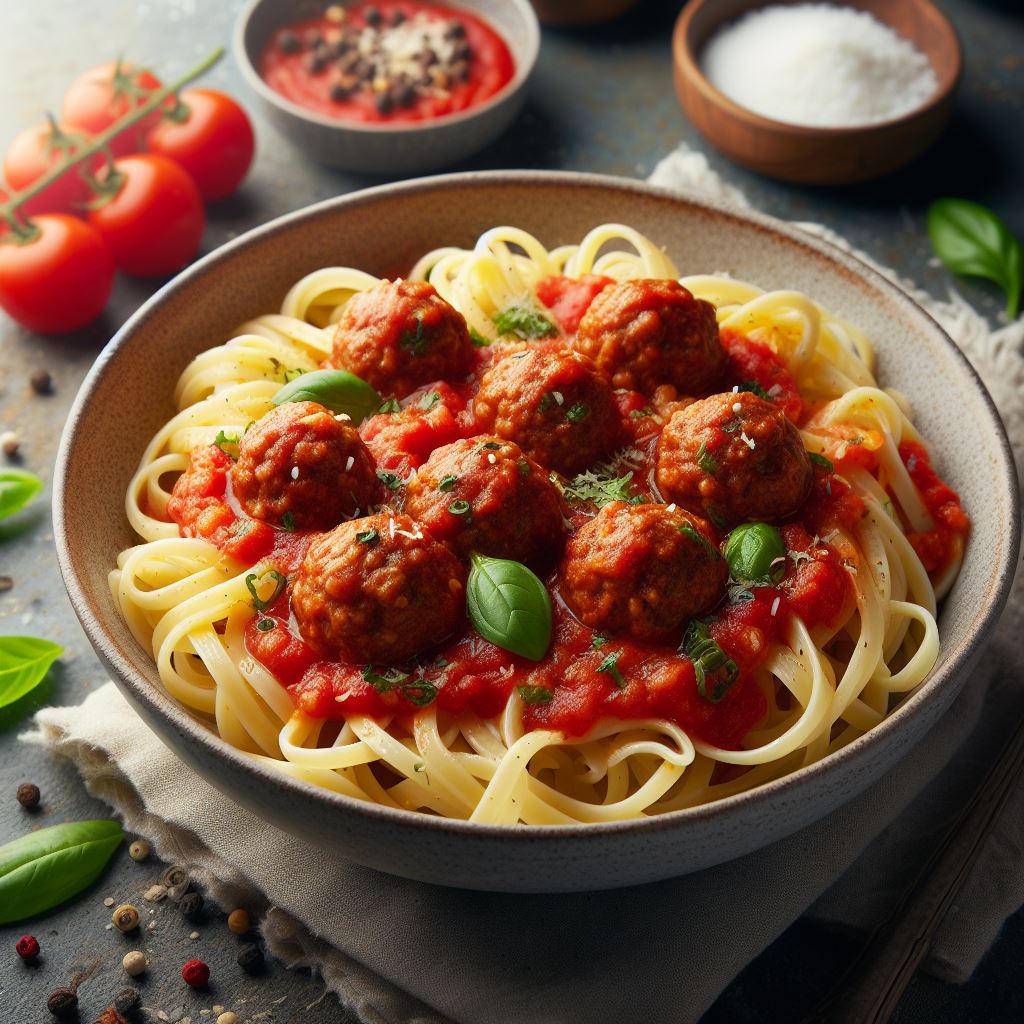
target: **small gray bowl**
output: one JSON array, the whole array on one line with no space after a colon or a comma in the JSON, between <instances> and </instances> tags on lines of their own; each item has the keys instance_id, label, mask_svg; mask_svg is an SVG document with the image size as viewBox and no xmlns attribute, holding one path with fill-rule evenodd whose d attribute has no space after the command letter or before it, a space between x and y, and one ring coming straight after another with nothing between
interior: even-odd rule
<instances>
[{"instance_id":1,"label":"small gray bowl","mask_svg":"<svg viewBox=\"0 0 1024 1024\"><path fill-rule=\"evenodd\" d=\"M294 0L249 0L237 19L233 39L234 56L247 83L258 97L269 120L304 153L319 161L350 172L403 177L449 166L477 152L505 131L521 110L526 98L526 84L536 64L540 43L538 19L528 0L458 0L450 6L463 8L488 20L505 40L516 64L512 80L490 99L465 111L411 124L359 124L321 115L289 101L265 82L256 68L260 56L273 31L295 19L298 13Z\"/></svg>"},{"instance_id":2,"label":"small gray bowl","mask_svg":"<svg viewBox=\"0 0 1024 1024\"><path fill-rule=\"evenodd\" d=\"M516 892L563 892L616 888L672 877L727 861L785 837L841 806L894 767L942 716L969 678L1008 595L1019 544L1018 492L1012 456L1000 419L981 382L954 343L904 292L850 255L771 217L695 201L640 183L589 175L548 172L475 172L384 185L310 206L244 234L193 265L144 304L101 353L69 413L56 465L53 502L56 546L66 587L85 631L115 682L145 722L182 760L224 794L264 819L337 855L403 877L464 888ZM627 223L654 239L687 272L725 271L769 289L799 288L876 339L880 380L907 395L941 474L959 491L974 523L959 578L939 610L941 653L932 674L879 725L829 757L770 783L708 805L632 821L559 827L479 825L360 802L280 773L232 747L165 693L150 652L135 641L114 604L106 579L121 549L138 542L125 516L124 495L147 443L172 414L174 383L192 357L229 337L240 322L276 309L295 280L322 266L349 265L382 275L440 245L470 246L483 229L509 223L533 233L548 247L579 241L591 227L610 220Z\"/></svg>"}]
</instances>

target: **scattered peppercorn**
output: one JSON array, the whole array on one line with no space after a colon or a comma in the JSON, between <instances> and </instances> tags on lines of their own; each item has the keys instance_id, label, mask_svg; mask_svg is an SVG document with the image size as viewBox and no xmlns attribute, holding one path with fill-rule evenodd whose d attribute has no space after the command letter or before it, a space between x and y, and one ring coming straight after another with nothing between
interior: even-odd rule
<instances>
[{"instance_id":1,"label":"scattered peppercorn","mask_svg":"<svg viewBox=\"0 0 1024 1024\"><path fill-rule=\"evenodd\" d=\"M291 31L282 31L278 37L278 42L281 49L284 53L289 54L297 53L302 48L302 44L297 34Z\"/></svg>"},{"instance_id":2,"label":"scattered peppercorn","mask_svg":"<svg viewBox=\"0 0 1024 1024\"><path fill-rule=\"evenodd\" d=\"M237 962L244 971L251 974L260 972L265 967L263 949L256 943L248 943L240 947L237 957Z\"/></svg>"},{"instance_id":3,"label":"scattered peppercorn","mask_svg":"<svg viewBox=\"0 0 1024 1024\"><path fill-rule=\"evenodd\" d=\"M35 937L31 935L24 935L18 939L15 945L16 952L21 959L28 961L33 960L39 955L40 949L39 943Z\"/></svg>"},{"instance_id":4,"label":"scattered peppercorn","mask_svg":"<svg viewBox=\"0 0 1024 1024\"><path fill-rule=\"evenodd\" d=\"M13 459L18 456L20 449L20 437L13 431L8 430L0 434L0 449L6 457Z\"/></svg>"},{"instance_id":5,"label":"scattered peppercorn","mask_svg":"<svg viewBox=\"0 0 1024 1024\"><path fill-rule=\"evenodd\" d=\"M216 1020L216 1024L237 1024L238 1019L237 1014L232 1011L225 1011L218 1016Z\"/></svg>"},{"instance_id":6,"label":"scattered peppercorn","mask_svg":"<svg viewBox=\"0 0 1024 1024\"><path fill-rule=\"evenodd\" d=\"M68 1018L76 1013L78 1002L77 994L73 988L63 987L53 991L48 998L47 1007L54 1016L63 1019Z\"/></svg>"},{"instance_id":7,"label":"scattered peppercorn","mask_svg":"<svg viewBox=\"0 0 1024 1024\"><path fill-rule=\"evenodd\" d=\"M5 592L11 590L14 585L14 581L11 576L4 575L0 575L0 592Z\"/></svg>"},{"instance_id":8,"label":"scattered peppercorn","mask_svg":"<svg viewBox=\"0 0 1024 1024\"><path fill-rule=\"evenodd\" d=\"M164 870L160 879L161 883L169 889L174 886L180 885L188 881L188 875L187 871L183 866L177 865L172 865Z\"/></svg>"},{"instance_id":9,"label":"scattered peppercorn","mask_svg":"<svg viewBox=\"0 0 1024 1024\"><path fill-rule=\"evenodd\" d=\"M369 26L376 26L380 24L382 20L381 12L376 7L366 7L363 13L364 19Z\"/></svg>"},{"instance_id":10,"label":"scattered peppercorn","mask_svg":"<svg viewBox=\"0 0 1024 1024\"><path fill-rule=\"evenodd\" d=\"M205 987L209 981L210 973L209 967L201 960L194 959L185 963L182 969L182 978L190 987L197 988Z\"/></svg>"},{"instance_id":11,"label":"scattered peppercorn","mask_svg":"<svg viewBox=\"0 0 1024 1024\"><path fill-rule=\"evenodd\" d=\"M146 958L142 951L135 950L125 954L122 961L123 968L129 976L135 977L143 973L146 969Z\"/></svg>"},{"instance_id":12,"label":"scattered peppercorn","mask_svg":"<svg viewBox=\"0 0 1024 1024\"><path fill-rule=\"evenodd\" d=\"M201 894L197 892L189 892L183 896L180 902L180 908L182 913L187 920L192 921L198 920L201 916L204 904L204 900Z\"/></svg>"},{"instance_id":13,"label":"scattered peppercorn","mask_svg":"<svg viewBox=\"0 0 1024 1024\"><path fill-rule=\"evenodd\" d=\"M27 810L33 810L37 808L40 802L41 794L38 786L31 783L22 783L17 790L17 799L20 805Z\"/></svg>"},{"instance_id":14,"label":"scattered peppercorn","mask_svg":"<svg viewBox=\"0 0 1024 1024\"><path fill-rule=\"evenodd\" d=\"M96 1020L94 1024L128 1024L124 1016L113 1006L105 1009Z\"/></svg>"},{"instance_id":15,"label":"scattered peppercorn","mask_svg":"<svg viewBox=\"0 0 1024 1024\"><path fill-rule=\"evenodd\" d=\"M35 371L30 375L29 382L31 387L34 392L41 395L50 394L53 390L51 374L43 368Z\"/></svg>"},{"instance_id":16,"label":"scattered peppercorn","mask_svg":"<svg viewBox=\"0 0 1024 1024\"><path fill-rule=\"evenodd\" d=\"M140 995L139 990L129 987L120 991L115 999L114 1006L118 1013L126 1015L137 1009L140 1003Z\"/></svg>"},{"instance_id":17,"label":"scattered peppercorn","mask_svg":"<svg viewBox=\"0 0 1024 1024\"><path fill-rule=\"evenodd\" d=\"M138 927L139 923L139 914L137 909L133 906L129 904L118 905L112 915L112 920L116 928L121 932L126 933L131 931Z\"/></svg>"},{"instance_id":18,"label":"scattered peppercorn","mask_svg":"<svg viewBox=\"0 0 1024 1024\"><path fill-rule=\"evenodd\" d=\"M179 884L170 887L166 890L166 894L173 902L178 902L190 891L190 882L187 880Z\"/></svg>"},{"instance_id":19,"label":"scattered peppercorn","mask_svg":"<svg viewBox=\"0 0 1024 1024\"><path fill-rule=\"evenodd\" d=\"M227 924L230 931L235 934L242 935L246 934L250 929L251 925L250 918L246 910L238 908L229 913L227 920Z\"/></svg>"},{"instance_id":20,"label":"scattered peppercorn","mask_svg":"<svg viewBox=\"0 0 1024 1024\"><path fill-rule=\"evenodd\" d=\"M129 850L129 854L132 859L138 862L146 860L150 854L151 850L150 844L144 840L139 839L131 843Z\"/></svg>"}]
</instances>

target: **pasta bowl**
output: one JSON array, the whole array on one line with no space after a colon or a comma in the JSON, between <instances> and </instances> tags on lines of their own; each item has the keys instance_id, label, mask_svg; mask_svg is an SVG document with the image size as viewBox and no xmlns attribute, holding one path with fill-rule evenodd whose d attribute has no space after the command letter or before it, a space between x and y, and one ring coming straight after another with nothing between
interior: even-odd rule
<instances>
[{"instance_id":1,"label":"pasta bowl","mask_svg":"<svg viewBox=\"0 0 1024 1024\"><path fill-rule=\"evenodd\" d=\"M67 421L55 477L54 508L57 550L70 598L92 644L130 704L169 747L230 800L336 855L383 871L431 883L490 891L549 892L614 888L672 877L730 860L788 835L834 810L890 770L942 715L967 680L1007 596L1019 547L1017 489L1011 454L998 415L978 378L947 335L902 292L849 255L770 218L697 202L639 183L598 176L534 172L482 172L450 175L378 187L309 207L260 227L220 248L172 281L130 319L102 354L85 382ZM481 232L497 224L515 224L552 247L574 242L611 217L655 239L682 268L728 273L770 289L800 289L877 340L878 378L907 396L941 473L960 493L974 524L960 574L939 610L941 649L933 672L878 725L822 760L755 788L700 806L630 821L558 826L497 826L427 815L360 801L291 776L230 746L165 692L150 651L134 639L111 595L107 578L121 551L137 542L125 515L124 495L147 443L174 412L172 383L195 355L228 338L242 321L278 308L296 279L323 266L346 265L384 276L407 272L424 253L439 246L471 246Z\"/></svg>"}]
</instances>

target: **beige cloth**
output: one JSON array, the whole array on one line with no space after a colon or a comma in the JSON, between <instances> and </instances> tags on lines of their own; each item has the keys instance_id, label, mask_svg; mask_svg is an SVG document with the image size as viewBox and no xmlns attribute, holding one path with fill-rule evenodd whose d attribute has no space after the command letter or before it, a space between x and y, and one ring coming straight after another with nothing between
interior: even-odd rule
<instances>
[{"instance_id":1,"label":"beige cloth","mask_svg":"<svg viewBox=\"0 0 1024 1024\"><path fill-rule=\"evenodd\" d=\"M1023 658L1020 586L989 655L951 711L891 774L844 808L775 846L702 873L632 890L565 896L519 896L446 890L383 875L324 856L237 807L184 767L140 722L111 683L100 688L79 707L46 709L37 715L34 740L75 761L90 791L110 803L131 831L150 837L163 859L185 863L220 904L261 907L267 947L287 963L313 966L342 1001L370 1024L597 1024L641 1020L656 1024L694 1022L742 967L807 909L820 916L857 927L869 925L887 910L910 868L919 863L975 778L986 769L1004 724L1018 720L1024 695L1016 670ZM953 980L966 978L1008 915L1024 902L1024 796L1018 796L938 937L929 968ZM1014 433L1018 456L1024 449L1020 323L990 334L983 321L955 296L942 303L917 295L958 341L986 379ZM700 155L682 149L658 166L656 182L743 204L743 196L721 184ZM961 746L954 765L942 770Z\"/></svg>"}]
</instances>

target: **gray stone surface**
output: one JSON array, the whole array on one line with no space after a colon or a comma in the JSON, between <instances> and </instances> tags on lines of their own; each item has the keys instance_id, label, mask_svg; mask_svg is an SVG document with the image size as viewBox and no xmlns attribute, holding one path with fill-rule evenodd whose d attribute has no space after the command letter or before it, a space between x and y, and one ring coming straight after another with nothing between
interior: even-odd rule
<instances>
[{"instance_id":1,"label":"gray stone surface","mask_svg":"<svg viewBox=\"0 0 1024 1024\"><path fill-rule=\"evenodd\" d=\"M709 151L710 162L764 211L786 218L821 221L938 294L951 280L931 259L921 216L928 201L941 195L964 195L996 208L1020 237L1024 235L1024 27L1019 0L939 0L960 33L968 63L953 122L943 139L922 159L888 179L851 188L828 190L783 185L744 172ZM670 30L680 3L647 0L631 18L614 26L574 33L546 31L526 110L510 132L464 168L553 167L646 176L660 157L682 139L702 147L676 103L671 81ZM64 86L81 70L121 54L172 78L228 37L239 3L206 0L5 0L0 5L0 140L5 141L59 103ZM214 1004L237 1010L242 1021L333 1023L350 1018L308 975L273 965L263 979L248 979L233 961L238 942L215 909L203 925L190 925L168 904L159 905L142 943L153 963L141 986L152 1020L212 1021ZM128 981L119 967L123 953L141 944L104 928L110 916L103 897L138 903L163 866L133 863L123 851L98 883L77 901L27 925L0 929L0 1024L47 1022L46 997L75 967L95 970L81 990L82 1020L92 1021ZM23 464L49 481L61 426L78 384L107 338L159 284L120 278L104 318L77 335L58 340L35 337L0 315L0 431L14 429L23 437ZM0 595L0 633L38 635L62 643L68 652L33 702L76 703L104 678L63 593L44 502L33 517L0 527L0 574L14 578L14 589ZM797 1018L844 964L853 943L802 923L781 939L722 997L708 1020L755 1022ZM372 182L317 167L257 119L258 158L241 194L209 208L203 252L278 214ZM86 795L73 769L15 740L29 706L0 714L0 842L38 825L104 815L106 808ZM915 981L897 1016L901 1024L938 1020L984 1020L992 1024L1021 1019L1020 993L1006 984L1024 959L1024 928L1017 917L970 987L958 990L924 979ZM215 982L206 994L195 994L180 982L180 965L195 955L210 962ZM25 929L36 933L45 950L40 967L27 969L13 955L13 942ZM204 81L249 103L230 55ZM29 779L43 788L43 808L29 820L13 799L18 784ZM993 318L1002 306L996 290L972 283L962 289L969 299ZM27 386L30 372L45 366L54 376L55 394L35 397Z\"/></svg>"}]
</instances>

